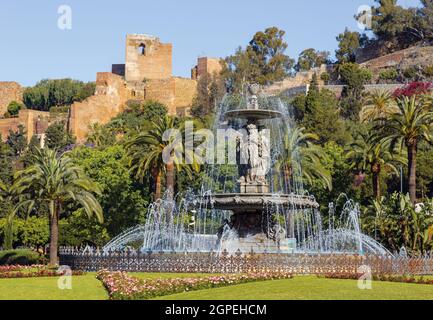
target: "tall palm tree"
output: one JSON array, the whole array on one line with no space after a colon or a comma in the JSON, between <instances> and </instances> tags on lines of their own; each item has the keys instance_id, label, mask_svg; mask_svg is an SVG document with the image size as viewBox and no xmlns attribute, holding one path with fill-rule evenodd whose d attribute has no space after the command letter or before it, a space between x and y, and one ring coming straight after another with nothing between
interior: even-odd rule
<instances>
[{"instance_id":1,"label":"tall palm tree","mask_svg":"<svg viewBox=\"0 0 433 320\"><path fill-rule=\"evenodd\" d=\"M16 183L8 185L0 181L0 201L5 205L6 209L6 224L4 234L4 240L3 247L6 249L12 249L13 245L13 223L14 219L19 212L24 210L28 213L33 209L34 201L27 199L23 193L20 193L19 189Z\"/></svg>"},{"instance_id":2,"label":"tall palm tree","mask_svg":"<svg viewBox=\"0 0 433 320\"><path fill-rule=\"evenodd\" d=\"M296 175L310 183L315 179L319 180L325 188L332 190L332 178L330 172L324 166L321 160L324 156L324 153L322 149L317 143L320 139L318 135L305 132L305 128L301 127L296 127L292 129L289 129L284 138L283 144L286 155L287 156L276 163L276 167L277 171L282 171L287 182Z\"/></svg>"},{"instance_id":3,"label":"tall palm tree","mask_svg":"<svg viewBox=\"0 0 433 320\"><path fill-rule=\"evenodd\" d=\"M372 121L378 119L385 119L394 114L399 112L399 108L398 108L394 98L390 92L382 90L374 90L369 96L367 101L367 105L363 107L360 113L360 119L363 123Z\"/></svg>"},{"instance_id":4,"label":"tall palm tree","mask_svg":"<svg viewBox=\"0 0 433 320\"><path fill-rule=\"evenodd\" d=\"M31 166L23 170L16 173L17 185L18 192L32 192L34 198L48 205L50 217L50 264L54 266L58 265L58 231L59 219L65 204L69 202L75 203L83 207L89 218L95 215L101 224L103 221L103 214L102 209L94 194L100 195L101 191L97 184L87 177L84 173L81 168L77 167L67 155L58 156L54 150L46 149L37 149L31 160Z\"/></svg>"},{"instance_id":5,"label":"tall palm tree","mask_svg":"<svg viewBox=\"0 0 433 320\"><path fill-rule=\"evenodd\" d=\"M411 202L416 203L416 179L417 151L419 142L424 140L432 144L433 140L432 128L433 130L433 112L429 110L432 106L426 103L426 99L420 99L416 96L404 97L397 100L399 112L392 115L388 120L384 119L378 119L377 124L374 128L374 139L381 140L382 143L389 145L392 151L397 145L401 151L403 147L407 147L407 153L409 177L408 186Z\"/></svg>"},{"instance_id":6,"label":"tall palm tree","mask_svg":"<svg viewBox=\"0 0 433 320\"><path fill-rule=\"evenodd\" d=\"M190 177L193 169L198 170L198 165L195 161L193 166L184 165L183 157L185 156L185 151L182 143L183 136L181 131L175 131L175 119L167 115L165 117L158 119L150 130L139 134L126 143L126 147L131 160L131 169L135 171L136 177L142 180L147 173L150 173L156 183L154 196L155 200L161 199L162 194L161 192L162 186L161 182L164 172L166 177L166 191L171 199L174 195L174 187L175 183L174 178L175 172L175 168L179 171L184 170Z\"/></svg>"},{"instance_id":7,"label":"tall palm tree","mask_svg":"<svg viewBox=\"0 0 433 320\"><path fill-rule=\"evenodd\" d=\"M408 162L394 150L391 152L388 145L383 143L372 142L370 135L366 134L359 134L353 143L351 143L348 149L347 157L351 160L352 168L355 168L359 170L363 173L369 170L372 176L374 198L378 201L381 197L380 188L380 175L383 170L387 169L394 173L398 174L398 164L405 164Z\"/></svg>"}]
</instances>

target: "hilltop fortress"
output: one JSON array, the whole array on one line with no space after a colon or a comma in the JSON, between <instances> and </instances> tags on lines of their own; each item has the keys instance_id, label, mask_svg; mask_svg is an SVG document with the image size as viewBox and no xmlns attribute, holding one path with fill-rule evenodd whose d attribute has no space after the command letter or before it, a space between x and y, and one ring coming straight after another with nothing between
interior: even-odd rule
<instances>
[{"instance_id":1,"label":"hilltop fortress","mask_svg":"<svg viewBox=\"0 0 433 320\"><path fill-rule=\"evenodd\" d=\"M223 66L221 59L204 57L198 58L197 65L192 69L190 78L185 78L173 76L172 67L172 57L173 45L169 43L162 43L158 37L141 34L126 35L125 56L125 64L113 64L111 72L99 72L96 76L96 89L94 95L81 102L74 103L70 108L69 113L61 114L31 110L21 110L16 118L0 119L0 133L3 139L7 138L10 130L16 131L19 125L25 126L28 141L35 135L43 136L46 130L50 124L60 121L67 123L68 129L77 139L78 143L85 142L91 125L95 123L106 124L125 109L129 101L136 101L155 100L166 105L170 115L187 115L197 93L198 80L204 75L219 73ZM426 66L433 65L433 46L427 47L414 47L376 58L370 60L362 55L359 63L377 75L383 70L391 67L400 68L411 66ZM324 65L319 68L297 74L265 88L267 94L284 94L289 97L308 92L310 82L315 74L319 80L319 86L334 91L338 97L343 90L344 85L327 85L320 79L321 74L332 71L333 66ZM0 82L0 116L5 113L10 102L15 101L22 101L23 89L17 82ZM367 91L378 89L392 91L403 85L400 83L392 84L373 84L364 86Z\"/></svg>"},{"instance_id":2,"label":"hilltop fortress","mask_svg":"<svg viewBox=\"0 0 433 320\"><path fill-rule=\"evenodd\" d=\"M95 94L82 102L77 102L72 105L68 114L62 116L34 110L21 110L17 118L0 119L0 133L4 139L8 136L9 130L16 131L19 125L25 126L28 142L33 135L43 135L46 129L50 124L63 119L68 125L70 132L77 138L77 142L84 142L92 124L96 123L105 124L125 109L128 101L136 101L155 100L166 105L170 115L187 115L197 91L198 80L202 75L220 73L222 66L219 59L206 57L198 58L197 64L191 71L191 78L185 78L173 76L172 71L172 44L162 43L158 37L141 34L126 35L126 52L124 64L113 64L111 72L99 72L96 76L96 87ZM9 103L13 101L22 101L23 88L16 82L0 82L0 114L3 115L7 110Z\"/></svg>"}]
</instances>

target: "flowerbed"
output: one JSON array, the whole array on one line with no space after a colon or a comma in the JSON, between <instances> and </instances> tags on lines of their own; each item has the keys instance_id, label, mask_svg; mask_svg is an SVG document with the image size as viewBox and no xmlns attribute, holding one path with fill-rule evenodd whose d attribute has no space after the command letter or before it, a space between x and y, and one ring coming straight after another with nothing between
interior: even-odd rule
<instances>
[{"instance_id":1,"label":"flowerbed","mask_svg":"<svg viewBox=\"0 0 433 320\"><path fill-rule=\"evenodd\" d=\"M372 280L377 281L392 282L405 283L422 284L433 285L433 279L427 279L423 277L417 277L402 275L378 274L372 276ZM365 274L349 273L330 273L323 276L328 279L355 280L362 279L360 278L365 277Z\"/></svg>"},{"instance_id":2,"label":"flowerbed","mask_svg":"<svg viewBox=\"0 0 433 320\"><path fill-rule=\"evenodd\" d=\"M214 276L198 278L155 279L140 279L130 276L124 272L112 272L104 270L97 273L97 278L103 283L109 294L111 300L141 300L150 299L156 297L191 291L215 288L234 285L251 282L272 280L291 279L292 275L288 273L280 272L255 273L240 275L232 275Z\"/></svg>"},{"instance_id":3,"label":"flowerbed","mask_svg":"<svg viewBox=\"0 0 433 320\"><path fill-rule=\"evenodd\" d=\"M17 278L23 278L46 277L55 277L65 275L65 271L59 272L56 270L49 270L46 266L42 265L22 266L18 265L12 266L0 266L0 278L6 278L10 279ZM84 272L78 271L73 271L71 275L84 275Z\"/></svg>"}]
</instances>

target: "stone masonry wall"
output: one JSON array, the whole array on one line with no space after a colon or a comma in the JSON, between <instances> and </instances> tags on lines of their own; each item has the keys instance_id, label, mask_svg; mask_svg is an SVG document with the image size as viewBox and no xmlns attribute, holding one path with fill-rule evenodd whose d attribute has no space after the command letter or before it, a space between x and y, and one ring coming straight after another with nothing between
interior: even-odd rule
<instances>
[{"instance_id":1,"label":"stone masonry wall","mask_svg":"<svg viewBox=\"0 0 433 320\"><path fill-rule=\"evenodd\" d=\"M197 81L195 80L183 78L175 77L175 97L176 115L182 116L189 115L189 110L195 97L197 94Z\"/></svg>"},{"instance_id":2,"label":"stone masonry wall","mask_svg":"<svg viewBox=\"0 0 433 320\"><path fill-rule=\"evenodd\" d=\"M175 98L176 100L175 91L175 78L170 78L168 79L159 79L149 80L146 82L145 93L145 100L154 100L166 105L168 109L168 113L171 115L175 115L176 111Z\"/></svg>"},{"instance_id":3,"label":"stone masonry wall","mask_svg":"<svg viewBox=\"0 0 433 320\"><path fill-rule=\"evenodd\" d=\"M46 129L51 122L50 116L50 112L45 112L33 110L26 109L24 110L20 110L18 117L11 118L7 119L0 119L0 133L4 142L7 138L10 130L15 132L20 124L25 127L27 140L29 143L31 139L35 134L43 133L37 130L42 127Z\"/></svg>"},{"instance_id":4,"label":"stone masonry wall","mask_svg":"<svg viewBox=\"0 0 433 320\"><path fill-rule=\"evenodd\" d=\"M403 70L409 67L414 66L429 66L433 64L433 46L428 46L424 47L413 47L386 55L363 63L361 64L365 67L376 73L380 72L380 70L392 67Z\"/></svg>"},{"instance_id":5,"label":"stone masonry wall","mask_svg":"<svg viewBox=\"0 0 433 320\"><path fill-rule=\"evenodd\" d=\"M129 96L124 81L122 77L111 73L105 72L107 73L98 73L97 77L95 95L88 98L82 102L74 103L71 107L71 111L69 123L71 133L75 135L77 139L77 142L81 143L85 141L91 125L95 123L106 124L114 117L123 111L124 107Z\"/></svg>"},{"instance_id":6,"label":"stone masonry wall","mask_svg":"<svg viewBox=\"0 0 433 320\"><path fill-rule=\"evenodd\" d=\"M4 115L7 110L8 105L13 101L22 102L23 92L23 88L16 82L0 82L0 119Z\"/></svg>"},{"instance_id":7,"label":"stone masonry wall","mask_svg":"<svg viewBox=\"0 0 433 320\"><path fill-rule=\"evenodd\" d=\"M125 75L126 81L141 81L159 79L169 79L172 75L172 44L164 44L160 42L159 38L145 35L127 35L126 42L126 52Z\"/></svg>"},{"instance_id":8,"label":"stone masonry wall","mask_svg":"<svg viewBox=\"0 0 433 320\"><path fill-rule=\"evenodd\" d=\"M265 88L265 94L277 94L284 91L291 89L309 85L315 73L317 76L319 85L324 85L323 81L320 79L320 75L328 70L326 65L323 65L319 68L314 68L309 71L303 72L298 72L294 77L290 77L283 80L275 83Z\"/></svg>"}]
</instances>

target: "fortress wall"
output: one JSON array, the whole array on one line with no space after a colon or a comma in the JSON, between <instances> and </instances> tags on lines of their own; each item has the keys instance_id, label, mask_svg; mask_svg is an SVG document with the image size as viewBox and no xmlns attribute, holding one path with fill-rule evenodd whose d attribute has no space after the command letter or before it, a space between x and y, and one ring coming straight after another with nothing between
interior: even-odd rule
<instances>
[{"instance_id":1,"label":"fortress wall","mask_svg":"<svg viewBox=\"0 0 433 320\"><path fill-rule=\"evenodd\" d=\"M29 143L34 134L42 133L37 131L42 127L46 129L50 123L50 113L48 112L37 111L35 110L23 109L25 110L20 110L18 117L11 118L7 119L0 119L0 133L4 142L7 138L10 130L17 131L19 125L23 125L26 131L27 141Z\"/></svg>"},{"instance_id":2,"label":"fortress wall","mask_svg":"<svg viewBox=\"0 0 433 320\"><path fill-rule=\"evenodd\" d=\"M9 136L9 130L15 131L17 130L20 123L19 119L17 118L11 118L7 119L0 119L0 131L1 137L3 141L6 141L8 136Z\"/></svg>"},{"instance_id":3,"label":"fortress wall","mask_svg":"<svg viewBox=\"0 0 433 320\"><path fill-rule=\"evenodd\" d=\"M16 82L0 82L0 117L4 117L3 116L5 112L6 114L8 105L13 101L22 102L23 96L23 88Z\"/></svg>"},{"instance_id":4,"label":"fortress wall","mask_svg":"<svg viewBox=\"0 0 433 320\"><path fill-rule=\"evenodd\" d=\"M168 79L150 80L146 82L145 95L145 100L154 100L166 105L168 109L168 113L171 115L176 115L176 107L175 103L176 99L175 92L175 78L170 78Z\"/></svg>"},{"instance_id":5,"label":"fortress wall","mask_svg":"<svg viewBox=\"0 0 433 320\"><path fill-rule=\"evenodd\" d=\"M180 78L174 78L175 82L175 103L177 111L175 112L179 115L188 115L191 106L193 101L197 94L197 81L192 79Z\"/></svg>"},{"instance_id":6,"label":"fortress wall","mask_svg":"<svg viewBox=\"0 0 433 320\"><path fill-rule=\"evenodd\" d=\"M77 142L81 143L85 141L91 125L95 123L106 124L114 117L124 110L124 107L128 98L128 93L124 81L122 77L111 73L98 73L97 77L95 95L88 98L82 102L78 103L74 103L71 107L71 111L69 123L71 133L76 136Z\"/></svg>"},{"instance_id":7,"label":"fortress wall","mask_svg":"<svg viewBox=\"0 0 433 320\"><path fill-rule=\"evenodd\" d=\"M275 83L265 88L265 94L277 94L284 91L289 89L296 88L309 85L315 73L317 75L318 85L324 85L324 82L320 78L321 74L328 71L328 66L323 65L319 68L314 68L309 71L301 72L296 73L296 75Z\"/></svg>"},{"instance_id":8,"label":"fortress wall","mask_svg":"<svg viewBox=\"0 0 433 320\"><path fill-rule=\"evenodd\" d=\"M373 59L361 64L365 67L376 73L383 69L392 67L400 69L405 69L412 66L429 66L433 64L433 46L428 46L424 47L413 47L386 55Z\"/></svg>"}]
</instances>

